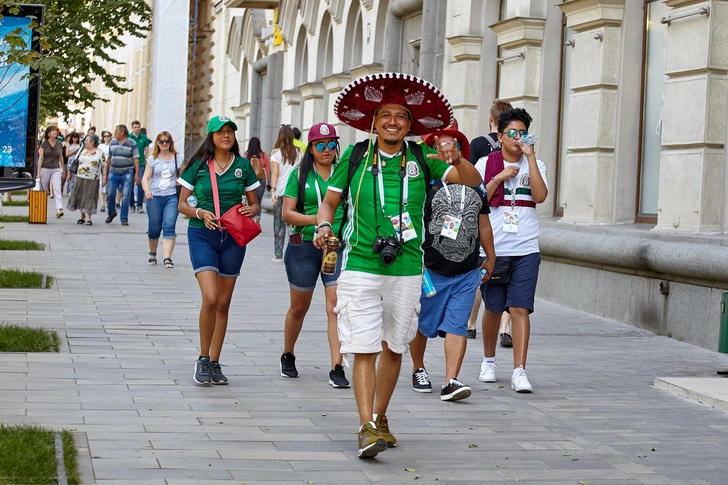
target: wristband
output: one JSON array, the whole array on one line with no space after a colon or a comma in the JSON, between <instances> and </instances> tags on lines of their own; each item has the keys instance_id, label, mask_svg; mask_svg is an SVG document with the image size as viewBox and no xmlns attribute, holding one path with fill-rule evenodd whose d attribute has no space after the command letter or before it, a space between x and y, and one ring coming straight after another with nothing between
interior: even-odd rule
<instances>
[{"instance_id":1,"label":"wristband","mask_svg":"<svg viewBox=\"0 0 728 485\"><path fill-rule=\"evenodd\" d=\"M203 218L199 217L199 212L200 208L197 208L195 212L195 214L198 219L202 219Z\"/></svg>"},{"instance_id":2,"label":"wristband","mask_svg":"<svg viewBox=\"0 0 728 485\"><path fill-rule=\"evenodd\" d=\"M327 221L324 221L322 222L316 226L316 229L317 231L322 227L326 226L330 228L331 229L333 229L331 223Z\"/></svg>"},{"instance_id":3,"label":"wristband","mask_svg":"<svg viewBox=\"0 0 728 485\"><path fill-rule=\"evenodd\" d=\"M495 185L500 185L500 183L494 179L496 178L494 177L492 177L491 180L495 183L497 184Z\"/></svg>"}]
</instances>

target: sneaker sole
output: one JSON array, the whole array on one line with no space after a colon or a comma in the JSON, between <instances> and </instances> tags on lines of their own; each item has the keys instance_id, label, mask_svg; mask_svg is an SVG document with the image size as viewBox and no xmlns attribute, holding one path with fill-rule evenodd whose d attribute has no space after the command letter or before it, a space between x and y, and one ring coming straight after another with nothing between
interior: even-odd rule
<instances>
[{"instance_id":1,"label":"sneaker sole","mask_svg":"<svg viewBox=\"0 0 728 485\"><path fill-rule=\"evenodd\" d=\"M431 388L427 389L420 389L412 387L413 391L420 393L432 393L432 389Z\"/></svg>"},{"instance_id":2,"label":"sneaker sole","mask_svg":"<svg viewBox=\"0 0 728 485\"><path fill-rule=\"evenodd\" d=\"M198 381L195 374L193 374L193 379L197 384L202 385L206 385L211 384L211 380L209 381Z\"/></svg>"},{"instance_id":3,"label":"sneaker sole","mask_svg":"<svg viewBox=\"0 0 728 485\"><path fill-rule=\"evenodd\" d=\"M214 382L216 381L211 381L211 384L214 385L228 385L228 382L226 381Z\"/></svg>"},{"instance_id":4,"label":"sneaker sole","mask_svg":"<svg viewBox=\"0 0 728 485\"><path fill-rule=\"evenodd\" d=\"M376 457L379 453L384 451L388 449L387 443L381 437L378 440L368 446L364 448L359 449L358 454L358 458L371 458Z\"/></svg>"},{"instance_id":5,"label":"sneaker sole","mask_svg":"<svg viewBox=\"0 0 728 485\"><path fill-rule=\"evenodd\" d=\"M329 380L329 385L330 385L334 388L349 388L350 386L349 384L345 385L339 385L335 384L332 380Z\"/></svg>"},{"instance_id":6,"label":"sneaker sole","mask_svg":"<svg viewBox=\"0 0 728 485\"><path fill-rule=\"evenodd\" d=\"M495 377L491 378L483 378L482 376L478 378L480 382L488 383L492 383L497 382L497 379Z\"/></svg>"},{"instance_id":7,"label":"sneaker sole","mask_svg":"<svg viewBox=\"0 0 728 485\"><path fill-rule=\"evenodd\" d=\"M532 393L532 388L528 389L530 388L515 389L517 388L515 386L511 386L512 390L513 390L518 393Z\"/></svg>"},{"instance_id":8,"label":"sneaker sole","mask_svg":"<svg viewBox=\"0 0 728 485\"><path fill-rule=\"evenodd\" d=\"M440 397L442 401L456 401L464 399L470 396L472 392L470 388L461 388L448 395L441 395Z\"/></svg>"}]
</instances>

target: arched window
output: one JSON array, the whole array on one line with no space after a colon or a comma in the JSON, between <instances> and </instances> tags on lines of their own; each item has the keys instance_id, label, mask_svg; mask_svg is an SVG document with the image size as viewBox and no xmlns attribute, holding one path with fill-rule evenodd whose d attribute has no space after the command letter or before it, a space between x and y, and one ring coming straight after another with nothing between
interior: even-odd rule
<instances>
[{"instance_id":1,"label":"arched window","mask_svg":"<svg viewBox=\"0 0 728 485\"><path fill-rule=\"evenodd\" d=\"M305 28L301 26L296 44L296 62L294 80L296 85L304 84L308 82L308 50L306 32Z\"/></svg>"},{"instance_id":2,"label":"arched window","mask_svg":"<svg viewBox=\"0 0 728 485\"><path fill-rule=\"evenodd\" d=\"M362 64L363 38L363 29L360 3L356 1L352 3L347 20L346 37L344 47L344 69L349 70Z\"/></svg>"},{"instance_id":3,"label":"arched window","mask_svg":"<svg viewBox=\"0 0 728 485\"><path fill-rule=\"evenodd\" d=\"M317 64L317 79L322 79L322 78L332 74L333 66L333 30L331 24L331 16L327 11L324 15L319 33L318 53Z\"/></svg>"},{"instance_id":4,"label":"arched window","mask_svg":"<svg viewBox=\"0 0 728 485\"><path fill-rule=\"evenodd\" d=\"M374 41L374 63L384 63L384 49L387 13L389 6L389 0L382 0L379 2L376 20L376 27L374 32L375 36Z\"/></svg>"}]
</instances>

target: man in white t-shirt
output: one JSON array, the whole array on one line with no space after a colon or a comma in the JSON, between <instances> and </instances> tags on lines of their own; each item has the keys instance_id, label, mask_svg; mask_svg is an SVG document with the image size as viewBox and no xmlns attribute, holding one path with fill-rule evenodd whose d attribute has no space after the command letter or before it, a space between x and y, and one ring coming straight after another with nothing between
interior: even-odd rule
<instances>
[{"instance_id":1,"label":"man in white t-shirt","mask_svg":"<svg viewBox=\"0 0 728 485\"><path fill-rule=\"evenodd\" d=\"M548 194L545 165L534 156L534 145L523 144L521 139L527 135L532 118L523 108L502 112L498 119L498 138L502 146L502 151L494 152L478 161L476 167L487 184L487 192L490 208L490 219L493 230L496 256L496 267L489 282L481 286L485 308L483 324L484 358L481 367L480 380L484 382L495 382L496 359L495 351L501 314L505 311L511 315L514 358L514 369L511 380L511 388L517 392L533 392L525 372L530 328L530 315L533 311L536 285L541 258L538 243L539 230L536 204L544 202Z\"/></svg>"}]
</instances>

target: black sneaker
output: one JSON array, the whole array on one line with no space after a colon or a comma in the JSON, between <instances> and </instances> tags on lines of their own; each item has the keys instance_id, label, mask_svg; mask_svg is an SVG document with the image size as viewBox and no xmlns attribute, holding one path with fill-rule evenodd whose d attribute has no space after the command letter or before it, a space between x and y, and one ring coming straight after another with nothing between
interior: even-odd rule
<instances>
[{"instance_id":1,"label":"black sneaker","mask_svg":"<svg viewBox=\"0 0 728 485\"><path fill-rule=\"evenodd\" d=\"M477 330L475 329L468 329L467 332L467 338L470 339L475 339L477 334Z\"/></svg>"},{"instance_id":2,"label":"black sneaker","mask_svg":"<svg viewBox=\"0 0 728 485\"><path fill-rule=\"evenodd\" d=\"M500 345L505 348L512 348L513 346L512 338L509 334L505 333L502 333L500 337Z\"/></svg>"},{"instance_id":3,"label":"black sneaker","mask_svg":"<svg viewBox=\"0 0 728 485\"><path fill-rule=\"evenodd\" d=\"M221 369L221 364L216 361L214 362L210 362L211 374L211 378L212 384L217 385L228 385L228 379L224 375Z\"/></svg>"},{"instance_id":4,"label":"black sneaker","mask_svg":"<svg viewBox=\"0 0 728 485\"><path fill-rule=\"evenodd\" d=\"M464 385L455 379L451 379L448 383L442 387L440 399L443 401L455 401L467 398L471 395L471 387Z\"/></svg>"},{"instance_id":5,"label":"black sneaker","mask_svg":"<svg viewBox=\"0 0 728 485\"><path fill-rule=\"evenodd\" d=\"M427 372L424 368L419 368L413 373L412 378L412 387L415 392L424 393L432 393L432 387L430 378Z\"/></svg>"},{"instance_id":6,"label":"black sneaker","mask_svg":"<svg viewBox=\"0 0 728 485\"><path fill-rule=\"evenodd\" d=\"M280 361L281 371L281 376L291 378L298 378L298 372L295 365L295 356L289 352L282 354Z\"/></svg>"},{"instance_id":7,"label":"black sneaker","mask_svg":"<svg viewBox=\"0 0 728 485\"><path fill-rule=\"evenodd\" d=\"M210 384L212 380L212 373L211 368L210 361L209 357L199 357L196 363L195 372L193 378L199 384Z\"/></svg>"},{"instance_id":8,"label":"black sneaker","mask_svg":"<svg viewBox=\"0 0 728 485\"><path fill-rule=\"evenodd\" d=\"M340 364L336 364L334 369L329 371L329 384L334 388L349 388L351 383L346 379L344 369Z\"/></svg>"}]
</instances>

